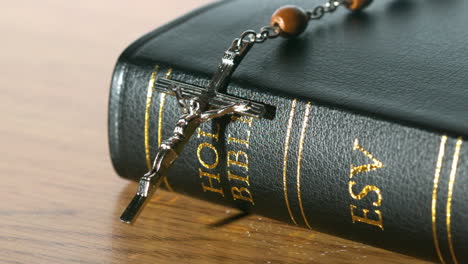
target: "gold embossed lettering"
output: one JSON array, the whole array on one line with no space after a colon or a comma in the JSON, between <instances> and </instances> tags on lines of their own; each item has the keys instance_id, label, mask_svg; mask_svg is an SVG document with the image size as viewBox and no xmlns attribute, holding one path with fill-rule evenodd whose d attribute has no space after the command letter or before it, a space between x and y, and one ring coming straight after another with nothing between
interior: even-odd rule
<instances>
[{"instance_id":1,"label":"gold embossed lettering","mask_svg":"<svg viewBox=\"0 0 468 264\"><path fill-rule=\"evenodd\" d=\"M206 137L210 138L215 139L216 143L219 139L220 128L219 124L216 124L216 134L211 133L207 132L204 131L200 128L197 129L198 133L197 137L199 138L202 137Z\"/></svg>"},{"instance_id":2,"label":"gold embossed lettering","mask_svg":"<svg viewBox=\"0 0 468 264\"><path fill-rule=\"evenodd\" d=\"M250 186L250 181L248 173L249 167L248 154L244 151L250 147L251 130L245 129L247 124L250 128L253 122L253 118L233 116L230 122L239 122L242 124L234 124L240 128L236 131L235 136L229 134L227 140L227 147L231 148L235 148L235 150L229 150L228 148L227 155L228 179L231 186L231 193L234 200L241 200L246 201L254 205L253 196L251 192L246 186ZM235 167L240 167L243 171L235 170Z\"/></svg>"},{"instance_id":3,"label":"gold embossed lettering","mask_svg":"<svg viewBox=\"0 0 468 264\"><path fill-rule=\"evenodd\" d=\"M234 165L237 166L245 168L247 172L249 170L248 165L248 156L246 152L242 151L236 151L238 152L233 151L229 151L228 154L227 162L228 166ZM243 157L244 161L239 161L241 157ZM231 158L234 157L234 159Z\"/></svg>"},{"instance_id":4,"label":"gold embossed lettering","mask_svg":"<svg viewBox=\"0 0 468 264\"><path fill-rule=\"evenodd\" d=\"M237 187L232 187L231 190L232 195L234 200L238 200L238 199L250 202L253 206L254 204L253 198L251 193L251 191L244 187L239 188Z\"/></svg>"},{"instance_id":5,"label":"gold embossed lettering","mask_svg":"<svg viewBox=\"0 0 468 264\"><path fill-rule=\"evenodd\" d=\"M217 149L211 144L206 142L204 142L199 145L197 149L197 156L199 161L205 168L212 169L216 168L219 162L219 157ZM214 163L210 164L209 164L203 160L201 156L201 151L205 148L207 148L212 150L215 155L215 159Z\"/></svg>"},{"instance_id":6,"label":"gold embossed lettering","mask_svg":"<svg viewBox=\"0 0 468 264\"><path fill-rule=\"evenodd\" d=\"M362 217L354 214L354 210L358 207L350 204L350 209L353 223L358 222L359 222L379 227L382 230L384 230L383 225L383 221L382 214L380 210L374 210L373 212L377 215L378 219L377 220L371 219L368 216L369 210L367 209L362 209L363 215Z\"/></svg>"},{"instance_id":7,"label":"gold embossed lettering","mask_svg":"<svg viewBox=\"0 0 468 264\"><path fill-rule=\"evenodd\" d=\"M230 144L235 143L245 145L248 149L250 145L250 131L247 131L247 138L245 139L241 139L232 137L230 134L228 137L228 144Z\"/></svg>"},{"instance_id":8,"label":"gold embossed lettering","mask_svg":"<svg viewBox=\"0 0 468 264\"><path fill-rule=\"evenodd\" d=\"M355 139L354 143L353 150L358 150L360 151L374 163L370 164L362 165L359 166L351 165L350 176L348 177L353 178L354 174L359 174L359 173L372 171L384 167L383 163L381 161L377 159L369 152L361 146L359 144L359 140Z\"/></svg>"},{"instance_id":9,"label":"gold embossed lettering","mask_svg":"<svg viewBox=\"0 0 468 264\"><path fill-rule=\"evenodd\" d=\"M352 164L350 169L349 178L352 179L356 175L360 173L375 171L376 170L384 167L384 165L381 161L376 158L368 151L359 144L359 140L355 139L353 147L353 151L359 151L373 162L369 164L356 166ZM361 189L361 190L357 195L353 191L353 187L357 183L351 179L348 184L348 190L351 197L355 200L361 200L365 198L368 194L372 192L377 195L377 200L372 203L373 206L378 207L382 205L382 201L383 197L380 188L374 185L367 185ZM352 223L360 222L376 226L383 230L383 218L382 214L380 210L371 211L376 215L378 219L372 219L368 217L369 209L362 209L362 216L355 215L355 209L358 207L354 205L350 205L351 211Z\"/></svg>"},{"instance_id":10,"label":"gold embossed lettering","mask_svg":"<svg viewBox=\"0 0 468 264\"><path fill-rule=\"evenodd\" d=\"M213 174L202 171L202 169L199 169L199 174L200 178L206 177L208 180L209 184L208 186L204 183L202 182L203 191L205 192L210 191L208 192L213 192L221 194L224 198L224 193L221 187L216 188L214 185L213 180L217 181L219 184L220 180L220 174Z\"/></svg>"},{"instance_id":11,"label":"gold embossed lettering","mask_svg":"<svg viewBox=\"0 0 468 264\"><path fill-rule=\"evenodd\" d=\"M375 206L380 206L382 201L382 196L380 190L377 186L371 185L367 185L363 188L359 194L354 194L352 188L356 183L357 182L351 181L349 183L349 193L353 199L358 200L360 200L364 198L371 192L375 192L377 196L377 201L372 203Z\"/></svg>"},{"instance_id":12,"label":"gold embossed lettering","mask_svg":"<svg viewBox=\"0 0 468 264\"><path fill-rule=\"evenodd\" d=\"M231 119L231 121L237 121L245 123L249 125L249 127L251 127L253 123L253 119L252 117L238 116L232 116Z\"/></svg>"},{"instance_id":13,"label":"gold embossed lettering","mask_svg":"<svg viewBox=\"0 0 468 264\"><path fill-rule=\"evenodd\" d=\"M248 175L244 176L244 177L237 175L234 174L229 171L228 172L228 178L231 182L231 180L236 180L244 182L249 186L250 186L249 177Z\"/></svg>"}]
</instances>

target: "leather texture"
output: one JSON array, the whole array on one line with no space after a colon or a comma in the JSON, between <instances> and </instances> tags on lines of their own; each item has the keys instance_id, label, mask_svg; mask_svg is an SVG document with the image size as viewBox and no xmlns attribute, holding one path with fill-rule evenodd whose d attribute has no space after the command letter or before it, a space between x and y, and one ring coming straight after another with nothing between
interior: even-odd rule
<instances>
[{"instance_id":1,"label":"leather texture","mask_svg":"<svg viewBox=\"0 0 468 264\"><path fill-rule=\"evenodd\" d=\"M461 29L468 6L462 1L397 1L391 2L379 1L374 3L365 14L348 14L342 11L311 25L304 35L296 40L272 40L254 47L236 73L227 93L268 104L276 108L275 119L252 120L251 125L238 120L234 122L228 117L205 124L201 131L220 134L218 139L195 135L167 177L170 188L177 192L259 214L293 224L434 261L439 260L433 238L438 240L442 258L448 263L453 262L450 245L459 263L468 261L467 191L468 187L468 143L458 137L468 134L467 121L466 59L460 53L466 54L468 35ZM110 93L109 114L109 139L112 161L117 172L123 177L136 180L147 171L145 144L145 121L148 87L155 65L159 65L158 78L165 78L170 66L173 70L169 78L198 85L207 85L226 46L240 31L265 24L276 7L289 3L312 7L318 1L263 1L235 0L219 2L196 11L137 40L120 57L115 69ZM153 92L149 113L149 153L153 159L159 138L170 136L178 115L176 100L168 95L163 101L160 93ZM369 210L368 219L377 220L376 209L382 214L382 227L353 220L350 206L355 206L354 215L363 216L363 209ZM368 154L384 164L379 168L350 176L352 166L375 164ZM212 180L213 186L222 189L223 194L202 189L209 184L208 177L200 175L200 171L219 176L219 180ZM249 190L253 202L234 198L235 190ZM353 148L355 142L369 153ZM450 212L450 243L447 218ZM248 140L248 145L232 139ZM237 160L232 154L243 152ZM438 161L441 173L436 178ZM368 194L358 195L368 188ZM379 193L382 201L376 205ZM215 165L211 170L205 165Z\"/></svg>"},{"instance_id":2,"label":"leather texture","mask_svg":"<svg viewBox=\"0 0 468 264\"><path fill-rule=\"evenodd\" d=\"M312 21L304 34L299 39L285 40L272 40L254 47L234 75L234 81L283 96L299 97L364 113L371 112L381 117L435 130L468 136L468 61L465 56L468 52L468 2L461 0L441 1L433 0L391 1L374 1L364 13L351 13L344 8L318 21ZM251 0L234 0L222 2L189 16L178 22L148 35L136 43L123 55L129 60L151 63L155 61L177 68L210 76L216 68L220 57L234 38L247 29L257 29L268 24L272 13L279 7L286 4L294 4L310 9L323 1L317 0L256 0L254 5Z\"/></svg>"}]
</instances>

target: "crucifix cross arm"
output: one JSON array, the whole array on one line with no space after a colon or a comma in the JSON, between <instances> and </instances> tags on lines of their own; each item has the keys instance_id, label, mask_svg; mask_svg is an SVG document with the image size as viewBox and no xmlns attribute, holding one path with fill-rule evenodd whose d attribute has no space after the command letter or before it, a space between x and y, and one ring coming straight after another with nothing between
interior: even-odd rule
<instances>
[{"instance_id":1,"label":"crucifix cross arm","mask_svg":"<svg viewBox=\"0 0 468 264\"><path fill-rule=\"evenodd\" d=\"M206 111L202 113L200 118L202 122L205 122L212 119L224 116L231 113L242 115L250 109L249 103L238 103L236 104L232 104L221 108L213 109Z\"/></svg>"},{"instance_id":2,"label":"crucifix cross arm","mask_svg":"<svg viewBox=\"0 0 468 264\"><path fill-rule=\"evenodd\" d=\"M157 78L154 89L159 92L174 96L177 98L180 107L185 108L187 107L187 100L195 98L199 98L207 101L210 109L214 109L230 107L237 105L242 105L247 104L249 109L237 109L237 114L258 119L264 118L267 111L267 106L263 104L223 93L215 93L213 97L204 97L204 94L207 92L208 88L200 86L185 83L179 81L162 78Z\"/></svg>"}]
</instances>

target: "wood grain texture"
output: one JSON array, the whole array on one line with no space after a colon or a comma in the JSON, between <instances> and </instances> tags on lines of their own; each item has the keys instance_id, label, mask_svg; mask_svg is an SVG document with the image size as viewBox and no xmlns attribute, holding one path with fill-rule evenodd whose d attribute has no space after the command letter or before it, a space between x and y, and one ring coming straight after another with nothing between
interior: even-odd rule
<instances>
[{"instance_id":1,"label":"wood grain texture","mask_svg":"<svg viewBox=\"0 0 468 264\"><path fill-rule=\"evenodd\" d=\"M209 225L235 213L233 210L170 193L162 193L153 200L136 226L132 227L119 223L118 216L133 194L136 185L116 177L109 159L106 134L107 100L111 74L117 57L125 46L144 33L208 1L205 0L143 1L61 1L57 0L29 1L17 0L2 4L2 14L0 18L0 90L0 155L0 263L277 263L424 263L415 259L353 242L291 226L257 216L251 216L221 227L214 228Z\"/></svg>"}]
</instances>

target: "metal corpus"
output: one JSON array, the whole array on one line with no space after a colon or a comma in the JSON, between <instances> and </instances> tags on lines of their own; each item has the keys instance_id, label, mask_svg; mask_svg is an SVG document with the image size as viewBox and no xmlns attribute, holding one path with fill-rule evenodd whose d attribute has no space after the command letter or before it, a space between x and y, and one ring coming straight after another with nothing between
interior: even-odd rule
<instances>
[{"instance_id":1,"label":"metal corpus","mask_svg":"<svg viewBox=\"0 0 468 264\"><path fill-rule=\"evenodd\" d=\"M167 81L158 80L156 87L157 90L176 96L181 114L175 126L173 133L171 137L163 141L159 147L151 170L140 179L138 189L136 194L120 218L123 222L131 223L135 220L150 198L172 164L176 160L195 131L201 124L215 118L221 117L230 114L234 114L253 117L260 118L265 114L265 109L264 105L224 94L232 74L255 42L244 41L240 41L241 45L237 46L239 42L237 38L233 44L225 53L221 63L207 88L198 87L180 82L165 80Z\"/></svg>"}]
</instances>

